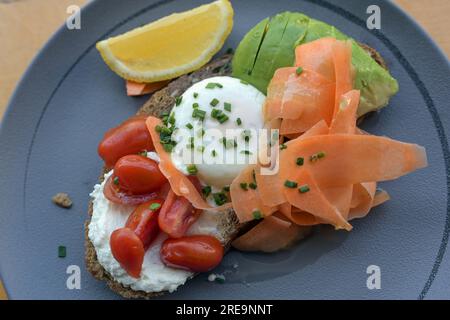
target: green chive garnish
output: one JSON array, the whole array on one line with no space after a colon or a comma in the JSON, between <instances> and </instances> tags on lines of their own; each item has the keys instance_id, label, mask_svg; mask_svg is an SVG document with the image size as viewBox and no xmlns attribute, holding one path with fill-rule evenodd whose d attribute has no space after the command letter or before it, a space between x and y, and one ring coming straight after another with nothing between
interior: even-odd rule
<instances>
[{"instance_id":1,"label":"green chive garnish","mask_svg":"<svg viewBox=\"0 0 450 320\"><path fill-rule=\"evenodd\" d=\"M319 152L315 154L310 156L310 161L313 162L314 162L320 159L325 157L326 154L323 152Z\"/></svg>"},{"instance_id":2,"label":"green chive garnish","mask_svg":"<svg viewBox=\"0 0 450 320\"><path fill-rule=\"evenodd\" d=\"M304 185L300 187L298 188L300 189L298 189L300 193L305 193L309 191L310 191L310 189L308 185Z\"/></svg>"},{"instance_id":3,"label":"green chive garnish","mask_svg":"<svg viewBox=\"0 0 450 320\"><path fill-rule=\"evenodd\" d=\"M251 151L247 150L241 150L240 152L241 154L252 155L253 153Z\"/></svg>"},{"instance_id":4,"label":"green chive garnish","mask_svg":"<svg viewBox=\"0 0 450 320\"><path fill-rule=\"evenodd\" d=\"M225 102L224 105L224 110L229 111L227 112L231 112L231 106L233 106L229 103Z\"/></svg>"},{"instance_id":5,"label":"green chive garnish","mask_svg":"<svg viewBox=\"0 0 450 320\"><path fill-rule=\"evenodd\" d=\"M184 96L178 96L180 97L176 97L175 102L176 106L179 106L181 104L183 97Z\"/></svg>"},{"instance_id":6,"label":"green chive garnish","mask_svg":"<svg viewBox=\"0 0 450 320\"><path fill-rule=\"evenodd\" d=\"M257 184L253 182L251 182L250 184L249 182L249 187L254 190L258 189L257 188Z\"/></svg>"},{"instance_id":7,"label":"green chive garnish","mask_svg":"<svg viewBox=\"0 0 450 320\"><path fill-rule=\"evenodd\" d=\"M175 118L173 112L168 119L168 123L170 123L172 125L176 124L175 123Z\"/></svg>"},{"instance_id":8,"label":"green chive garnish","mask_svg":"<svg viewBox=\"0 0 450 320\"><path fill-rule=\"evenodd\" d=\"M202 192L205 197L208 197L209 195L212 191L212 190L211 186L205 186L202 188Z\"/></svg>"},{"instance_id":9,"label":"green chive garnish","mask_svg":"<svg viewBox=\"0 0 450 320\"><path fill-rule=\"evenodd\" d=\"M242 120L239 118L238 119L237 117L236 122L239 127L242 123Z\"/></svg>"},{"instance_id":10,"label":"green chive garnish","mask_svg":"<svg viewBox=\"0 0 450 320\"><path fill-rule=\"evenodd\" d=\"M222 116L222 111L218 109L213 109L211 112L211 117L215 119L217 119L221 114Z\"/></svg>"},{"instance_id":11,"label":"green chive garnish","mask_svg":"<svg viewBox=\"0 0 450 320\"><path fill-rule=\"evenodd\" d=\"M298 67L296 70L296 74L299 75L301 75L302 71L303 73L303 68L302 67Z\"/></svg>"},{"instance_id":12,"label":"green chive garnish","mask_svg":"<svg viewBox=\"0 0 450 320\"><path fill-rule=\"evenodd\" d=\"M172 143L163 143L162 145L165 151L169 153L172 152L173 148L174 148L174 144Z\"/></svg>"},{"instance_id":13,"label":"green chive garnish","mask_svg":"<svg viewBox=\"0 0 450 320\"><path fill-rule=\"evenodd\" d=\"M240 186L243 190L247 191L248 190L247 186L248 188L248 184L246 183L240 183Z\"/></svg>"},{"instance_id":14,"label":"green chive garnish","mask_svg":"<svg viewBox=\"0 0 450 320\"><path fill-rule=\"evenodd\" d=\"M199 107L199 104L197 103L193 103L192 107L195 109Z\"/></svg>"},{"instance_id":15,"label":"green chive garnish","mask_svg":"<svg viewBox=\"0 0 450 320\"><path fill-rule=\"evenodd\" d=\"M193 95L194 98L197 98L199 94L196 92L194 92Z\"/></svg>"},{"instance_id":16,"label":"green chive garnish","mask_svg":"<svg viewBox=\"0 0 450 320\"><path fill-rule=\"evenodd\" d=\"M246 85L250 84L248 82L244 80L240 80L240 84L241 83L245 85Z\"/></svg>"},{"instance_id":17,"label":"green chive garnish","mask_svg":"<svg viewBox=\"0 0 450 320\"><path fill-rule=\"evenodd\" d=\"M213 193L213 198L216 204L217 205L219 206L224 204L229 201L225 193L221 192L218 193Z\"/></svg>"},{"instance_id":18,"label":"green chive garnish","mask_svg":"<svg viewBox=\"0 0 450 320\"><path fill-rule=\"evenodd\" d=\"M250 140L251 136L251 131L249 130L243 130L241 134L241 135L246 142L248 142Z\"/></svg>"},{"instance_id":19,"label":"green chive garnish","mask_svg":"<svg viewBox=\"0 0 450 320\"><path fill-rule=\"evenodd\" d=\"M217 153L216 150L212 150L211 153L212 156L215 157L216 157Z\"/></svg>"},{"instance_id":20,"label":"green chive garnish","mask_svg":"<svg viewBox=\"0 0 450 320\"><path fill-rule=\"evenodd\" d=\"M191 164L187 166L187 170L190 175L194 175L197 174L198 171L196 166L194 165L196 164Z\"/></svg>"},{"instance_id":21,"label":"green chive garnish","mask_svg":"<svg viewBox=\"0 0 450 320\"><path fill-rule=\"evenodd\" d=\"M296 159L296 163L297 165L302 166L304 163L304 158L302 157L300 157Z\"/></svg>"},{"instance_id":22,"label":"green chive garnish","mask_svg":"<svg viewBox=\"0 0 450 320\"><path fill-rule=\"evenodd\" d=\"M258 210L254 210L252 213L253 217L255 220L258 220L262 219L262 215L260 211Z\"/></svg>"},{"instance_id":23,"label":"green chive garnish","mask_svg":"<svg viewBox=\"0 0 450 320\"><path fill-rule=\"evenodd\" d=\"M193 125L191 123L187 123L189 124L186 124L186 127L189 129L193 129Z\"/></svg>"},{"instance_id":24,"label":"green chive garnish","mask_svg":"<svg viewBox=\"0 0 450 320\"><path fill-rule=\"evenodd\" d=\"M157 203L152 203L149 207L150 210L154 211L160 208L161 206L161 204Z\"/></svg>"},{"instance_id":25,"label":"green chive garnish","mask_svg":"<svg viewBox=\"0 0 450 320\"><path fill-rule=\"evenodd\" d=\"M214 98L215 99L211 100L210 105L214 107L218 105L220 101L218 99Z\"/></svg>"},{"instance_id":26,"label":"green chive garnish","mask_svg":"<svg viewBox=\"0 0 450 320\"><path fill-rule=\"evenodd\" d=\"M284 186L285 186L289 188L296 188L298 184L296 182L288 180L286 180L284 184Z\"/></svg>"},{"instance_id":27,"label":"green chive garnish","mask_svg":"<svg viewBox=\"0 0 450 320\"><path fill-rule=\"evenodd\" d=\"M223 114L221 115L216 119L222 124L230 119L229 118L227 115Z\"/></svg>"},{"instance_id":28,"label":"green chive garnish","mask_svg":"<svg viewBox=\"0 0 450 320\"><path fill-rule=\"evenodd\" d=\"M223 85L219 83L208 83L205 88L210 89L219 88L223 88Z\"/></svg>"},{"instance_id":29,"label":"green chive garnish","mask_svg":"<svg viewBox=\"0 0 450 320\"><path fill-rule=\"evenodd\" d=\"M113 182L116 186L117 185L119 184L119 179L116 175L116 177L114 177Z\"/></svg>"},{"instance_id":30,"label":"green chive garnish","mask_svg":"<svg viewBox=\"0 0 450 320\"><path fill-rule=\"evenodd\" d=\"M283 144L280 145L280 150L282 150L287 149L287 145Z\"/></svg>"},{"instance_id":31,"label":"green chive garnish","mask_svg":"<svg viewBox=\"0 0 450 320\"><path fill-rule=\"evenodd\" d=\"M65 258L66 256L66 247L64 246L58 246L58 257L61 258Z\"/></svg>"},{"instance_id":32,"label":"green chive garnish","mask_svg":"<svg viewBox=\"0 0 450 320\"><path fill-rule=\"evenodd\" d=\"M205 148L205 146L200 146L196 148L198 149L197 150L202 153L204 152Z\"/></svg>"},{"instance_id":33,"label":"green chive garnish","mask_svg":"<svg viewBox=\"0 0 450 320\"><path fill-rule=\"evenodd\" d=\"M198 109L194 109L192 115L193 118L197 118L203 121L205 117L206 113L205 111Z\"/></svg>"},{"instance_id":34,"label":"green chive garnish","mask_svg":"<svg viewBox=\"0 0 450 320\"><path fill-rule=\"evenodd\" d=\"M139 152L138 155L145 157L147 157L147 151L144 150L144 151Z\"/></svg>"}]
</instances>

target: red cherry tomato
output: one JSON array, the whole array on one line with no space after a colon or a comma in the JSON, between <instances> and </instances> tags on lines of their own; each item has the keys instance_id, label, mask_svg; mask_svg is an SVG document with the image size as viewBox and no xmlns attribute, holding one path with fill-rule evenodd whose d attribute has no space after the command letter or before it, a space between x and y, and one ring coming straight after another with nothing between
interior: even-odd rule
<instances>
[{"instance_id":1,"label":"red cherry tomato","mask_svg":"<svg viewBox=\"0 0 450 320\"><path fill-rule=\"evenodd\" d=\"M136 116L127 120L118 126L107 131L104 136L98 147L98 153L105 163L107 167L112 168L121 157L126 155L138 153L145 150L150 151L154 150L153 143L149 132L145 124L146 116Z\"/></svg>"},{"instance_id":2,"label":"red cherry tomato","mask_svg":"<svg viewBox=\"0 0 450 320\"><path fill-rule=\"evenodd\" d=\"M126 271L129 275L135 278L139 278L141 271L145 252L144 247L142 242L132 229L126 228L121 228L116 230L111 234L110 241L110 245L113 256Z\"/></svg>"},{"instance_id":3,"label":"red cherry tomato","mask_svg":"<svg viewBox=\"0 0 450 320\"><path fill-rule=\"evenodd\" d=\"M160 229L173 238L178 238L184 236L189 227L197 220L200 213L200 211L195 209L192 205L186 198L178 196L171 190L170 190L159 214L158 221Z\"/></svg>"},{"instance_id":4,"label":"red cherry tomato","mask_svg":"<svg viewBox=\"0 0 450 320\"><path fill-rule=\"evenodd\" d=\"M116 180L121 190L134 194L147 194L158 190L165 184L167 180L160 170L159 171L158 163L146 157L138 155L126 155L117 161L114 167L114 175L119 180Z\"/></svg>"},{"instance_id":5,"label":"red cherry tomato","mask_svg":"<svg viewBox=\"0 0 450 320\"><path fill-rule=\"evenodd\" d=\"M221 262L224 253L222 245L215 237L202 235L194 236L173 239L170 238L165 240L161 248L160 253L161 260L168 266L188 270L195 272L206 272L216 267Z\"/></svg>"},{"instance_id":6,"label":"red cherry tomato","mask_svg":"<svg viewBox=\"0 0 450 320\"><path fill-rule=\"evenodd\" d=\"M136 208L129 217L126 223L125 227L133 230L135 234L139 237L143 244L145 252L150 245L155 239L159 235L158 216L161 207L164 200L156 199L151 201L143 203Z\"/></svg>"},{"instance_id":7,"label":"red cherry tomato","mask_svg":"<svg viewBox=\"0 0 450 320\"><path fill-rule=\"evenodd\" d=\"M153 200L160 197L158 192L154 192L146 194L138 195L134 195L120 189L120 187L114 183L115 179L115 175L113 173L108 179L105 184L103 192L105 197L109 200L114 203L126 205L138 205L148 201Z\"/></svg>"}]
</instances>

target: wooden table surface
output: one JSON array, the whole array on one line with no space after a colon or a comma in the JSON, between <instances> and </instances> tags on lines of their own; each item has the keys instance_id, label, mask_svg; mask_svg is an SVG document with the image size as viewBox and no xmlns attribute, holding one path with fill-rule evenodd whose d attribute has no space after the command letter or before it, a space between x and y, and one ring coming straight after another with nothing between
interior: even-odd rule
<instances>
[{"instance_id":1,"label":"wooden table surface","mask_svg":"<svg viewBox=\"0 0 450 320\"><path fill-rule=\"evenodd\" d=\"M9 99L17 83L33 57L53 32L63 23L67 16L66 9L71 4L82 5L88 1L86 0L0 0L0 39L2 39L2 50L0 50L0 83L1 87L0 94L0 119L1 119ZM447 15L450 11L450 0L395 0L395 2L416 19L441 47L450 58L450 38L448 34L450 27L450 20ZM6 299L6 295L0 280L0 299Z\"/></svg>"}]
</instances>

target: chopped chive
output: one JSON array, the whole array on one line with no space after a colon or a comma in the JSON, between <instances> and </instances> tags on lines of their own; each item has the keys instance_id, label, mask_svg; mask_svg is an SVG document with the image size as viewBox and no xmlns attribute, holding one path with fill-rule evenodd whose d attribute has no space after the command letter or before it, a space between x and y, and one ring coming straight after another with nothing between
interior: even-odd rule
<instances>
[{"instance_id":1,"label":"chopped chive","mask_svg":"<svg viewBox=\"0 0 450 320\"><path fill-rule=\"evenodd\" d=\"M150 210L154 211L160 208L161 206L161 204L159 203L152 203L149 207Z\"/></svg>"},{"instance_id":2,"label":"chopped chive","mask_svg":"<svg viewBox=\"0 0 450 320\"><path fill-rule=\"evenodd\" d=\"M244 190L247 191L248 189L248 184L243 182L244 183L240 183L240 187Z\"/></svg>"},{"instance_id":3,"label":"chopped chive","mask_svg":"<svg viewBox=\"0 0 450 320\"><path fill-rule=\"evenodd\" d=\"M238 119L237 117L236 122L239 127L242 123L242 120L239 118Z\"/></svg>"},{"instance_id":4,"label":"chopped chive","mask_svg":"<svg viewBox=\"0 0 450 320\"><path fill-rule=\"evenodd\" d=\"M168 123L170 123L172 125L176 124L175 123L175 117L173 113L172 113L168 119Z\"/></svg>"},{"instance_id":5,"label":"chopped chive","mask_svg":"<svg viewBox=\"0 0 450 320\"><path fill-rule=\"evenodd\" d=\"M191 164L187 166L187 170L190 175L196 175L198 171L196 166L194 165L196 164Z\"/></svg>"},{"instance_id":6,"label":"chopped chive","mask_svg":"<svg viewBox=\"0 0 450 320\"><path fill-rule=\"evenodd\" d=\"M165 151L169 153L172 152L172 151L174 147L174 145L170 143L165 143L163 144L162 144Z\"/></svg>"},{"instance_id":7,"label":"chopped chive","mask_svg":"<svg viewBox=\"0 0 450 320\"><path fill-rule=\"evenodd\" d=\"M193 129L193 125L191 123L187 123L189 124L186 124L186 127L189 129Z\"/></svg>"},{"instance_id":8,"label":"chopped chive","mask_svg":"<svg viewBox=\"0 0 450 320\"><path fill-rule=\"evenodd\" d=\"M216 119L220 122L219 123L223 124L225 122L229 120L229 117L227 115L223 114L222 114Z\"/></svg>"},{"instance_id":9,"label":"chopped chive","mask_svg":"<svg viewBox=\"0 0 450 320\"><path fill-rule=\"evenodd\" d=\"M221 110L217 109L213 109L211 112L211 117L215 119L216 119L221 115L223 114Z\"/></svg>"},{"instance_id":10,"label":"chopped chive","mask_svg":"<svg viewBox=\"0 0 450 320\"><path fill-rule=\"evenodd\" d=\"M250 84L248 82L244 80L240 80L240 84L241 83L245 85L246 85Z\"/></svg>"},{"instance_id":11,"label":"chopped chive","mask_svg":"<svg viewBox=\"0 0 450 320\"><path fill-rule=\"evenodd\" d=\"M232 54L234 51L234 49L230 47L230 49L229 47L226 51L226 54Z\"/></svg>"},{"instance_id":12,"label":"chopped chive","mask_svg":"<svg viewBox=\"0 0 450 320\"><path fill-rule=\"evenodd\" d=\"M217 153L216 150L212 150L211 153L212 156L215 157L216 157Z\"/></svg>"},{"instance_id":13,"label":"chopped chive","mask_svg":"<svg viewBox=\"0 0 450 320\"><path fill-rule=\"evenodd\" d=\"M252 170L252 178L255 183L256 183L256 175L255 170Z\"/></svg>"},{"instance_id":14,"label":"chopped chive","mask_svg":"<svg viewBox=\"0 0 450 320\"><path fill-rule=\"evenodd\" d=\"M194 92L193 95L194 98L196 98L200 95L196 92Z\"/></svg>"},{"instance_id":15,"label":"chopped chive","mask_svg":"<svg viewBox=\"0 0 450 320\"><path fill-rule=\"evenodd\" d=\"M67 253L66 251L67 251L65 246L58 246L58 257L61 258L65 258Z\"/></svg>"},{"instance_id":16,"label":"chopped chive","mask_svg":"<svg viewBox=\"0 0 450 320\"><path fill-rule=\"evenodd\" d=\"M298 157L296 160L296 164L300 166L302 166L304 163L304 158L302 157Z\"/></svg>"},{"instance_id":17,"label":"chopped chive","mask_svg":"<svg viewBox=\"0 0 450 320\"><path fill-rule=\"evenodd\" d=\"M197 136L199 137L203 137L205 135L205 131L203 128L201 129L197 132Z\"/></svg>"},{"instance_id":18,"label":"chopped chive","mask_svg":"<svg viewBox=\"0 0 450 320\"><path fill-rule=\"evenodd\" d=\"M175 102L176 106L179 106L181 104L183 97L184 96L178 96L180 97L176 97Z\"/></svg>"},{"instance_id":19,"label":"chopped chive","mask_svg":"<svg viewBox=\"0 0 450 320\"><path fill-rule=\"evenodd\" d=\"M155 128L155 130L158 134L159 133L161 132L163 127L159 125L158 124Z\"/></svg>"},{"instance_id":20,"label":"chopped chive","mask_svg":"<svg viewBox=\"0 0 450 320\"><path fill-rule=\"evenodd\" d=\"M210 105L214 107L218 105L220 101L218 99L214 98L215 99L211 100Z\"/></svg>"},{"instance_id":21,"label":"chopped chive","mask_svg":"<svg viewBox=\"0 0 450 320\"><path fill-rule=\"evenodd\" d=\"M224 187L223 188L224 193L225 192L229 192L230 190L230 186L226 186Z\"/></svg>"},{"instance_id":22,"label":"chopped chive","mask_svg":"<svg viewBox=\"0 0 450 320\"><path fill-rule=\"evenodd\" d=\"M115 185L119 185L119 179L116 175L116 177L114 177L113 182Z\"/></svg>"},{"instance_id":23,"label":"chopped chive","mask_svg":"<svg viewBox=\"0 0 450 320\"><path fill-rule=\"evenodd\" d=\"M252 213L253 217L255 220L258 220L262 219L262 215L260 211L258 210L254 210Z\"/></svg>"},{"instance_id":24,"label":"chopped chive","mask_svg":"<svg viewBox=\"0 0 450 320\"><path fill-rule=\"evenodd\" d=\"M250 140L251 136L251 131L249 130L243 130L241 134L242 138L247 142Z\"/></svg>"},{"instance_id":25,"label":"chopped chive","mask_svg":"<svg viewBox=\"0 0 450 320\"><path fill-rule=\"evenodd\" d=\"M298 188L300 189L298 189L300 193L305 193L309 191L310 191L310 189L308 185L304 185L300 187Z\"/></svg>"},{"instance_id":26,"label":"chopped chive","mask_svg":"<svg viewBox=\"0 0 450 320\"><path fill-rule=\"evenodd\" d=\"M286 180L284 184L284 186L288 187L289 188L295 188L299 185L296 182L288 180Z\"/></svg>"},{"instance_id":27,"label":"chopped chive","mask_svg":"<svg viewBox=\"0 0 450 320\"><path fill-rule=\"evenodd\" d=\"M241 154L252 155L253 153L251 151L247 150L241 150L240 152Z\"/></svg>"},{"instance_id":28,"label":"chopped chive","mask_svg":"<svg viewBox=\"0 0 450 320\"><path fill-rule=\"evenodd\" d=\"M224 110L225 110L229 112L231 112L231 107L232 107L231 103L225 102L224 105Z\"/></svg>"},{"instance_id":29,"label":"chopped chive","mask_svg":"<svg viewBox=\"0 0 450 320\"><path fill-rule=\"evenodd\" d=\"M298 67L296 70L296 74L299 75L301 75L303 71L303 68L302 67Z\"/></svg>"},{"instance_id":30,"label":"chopped chive","mask_svg":"<svg viewBox=\"0 0 450 320\"><path fill-rule=\"evenodd\" d=\"M250 182L252 183L248 183L250 184L248 185L251 189L256 190L257 188L257 184L253 182Z\"/></svg>"},{"instance_id":31,"label":"chopped chive","mask_svg":"<svg viewBox=\"0 0 450 320\"><path fill-rule=\"evenodd\" d=\"M197 103L193 103L192 107L195 109L199 107L199 104Z\"/></svg>"},{"instance_id":32,"label":"chopped chive","mask_svg":"<svg viewBox=\"0 0 450 320\"><path fill-rule=\"evenodd\" d=\"M204 152L205 148L205 146L200 146L196 148L198 149L197 150L202 153Z\"/></svg>"},{"instance_id":33,"label":"chopped chive","mask_svg":"<svg viewBox=\"0 0 450 320\"><path fill-rule=\"evenodd\" d=\"M213 198L216 204L217 205L219 206L225 204L227 201L228 203L228 198L225 193L221 192L217 192L219 193L213 193Z\"/></svg>"},{"instance_id":34,"label":"chopped chive","mask_svg":"<svg viewBox=\"0 0 450 320\"><path fill-rule=\"evenodd\" d=\"M205 117L206 113L205 111L198 109L194 109L192 115L193 118L197 118L203 121Z\"/></svg>"},{"instance_id":35,"label":"chopped chive","mask_svg":"<svg viewBox=\"0 0 450 320\"><path fill-rule=\"evenodd\" d=\"M205 88L209 89L213 89L217 87L218 88L223 88L223 85L219 83L214 83L210 82L212 83L208 83Z\"/></svg>"},{"instance_id":36,"label":"chopped chive","mask_svg":"<svg viewBox=\"0 0 450 320\"><path fill-rule=\"evenodd\" d=\"M211 186L204 186L202 189L202 194L206 197L207 197L211 194L212 190Z\"/></svg>"},{"instance_id":37,"label":"chopped chive","mask_svg":"<svg viewBox=\"0 0 450 320\"><path fill-rule=\"evenodd\" d=\"M325 157L325 153L323 152L319 152L310 156L310 161L313 162L314 162L320 159Z\"/></svg>"},{"instance_id":38,"label":"chopped chive","mask_svg":"<svg viewBox=\"0 0 450 320\"><path fill-rule=\"evenodd\" d=\"M287 149L287 145L283 144L280 145L280 150L282 150Z\"/></svg>"},{"instance_id":39,"label":"chopped chive","mask_svg":"<svg viewBox=\"0 0 450 320\"><path fill-rule=\"evenodd\" d=\"M145 150L142 151L137 154L144 157L147 157L147 151Z\"/></svg>"}]
</instances>

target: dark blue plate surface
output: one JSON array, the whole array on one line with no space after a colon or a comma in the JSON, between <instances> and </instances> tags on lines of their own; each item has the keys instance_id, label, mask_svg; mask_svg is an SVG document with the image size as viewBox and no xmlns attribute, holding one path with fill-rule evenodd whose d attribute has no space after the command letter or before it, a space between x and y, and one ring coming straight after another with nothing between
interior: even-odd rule
<instances>
[{"instance_id":1,"label":"dark blue plate surface","mask_svg":"<svg viewBox=\"0 0 450 320\"><path fill-rule=\"evenodd\" d=\"M235 27L225 47L234 47L251 27L265 17L285 10L302 11L311 16L335 25L344 32L380 51L400 85L400 92L392 99L390 106L364 123L364 128L372 133L422 145L427 148L429 167L395 181L381 184L392 195L392 200L374 210L366 219L354 222L354 231L349 233L322 227L311 237L290 251L269 255L231 252L217 271L226 272L227 280L223 285L208 282L203 274L168 298L223 298L227 299L318 298L450 298L450 260L447 249L450 222L448 197L450 157L448 141L450 126L450 111L449 62L432 41L412 20L390 2L382 1L281 0L275 1L234 1ZM123 32L173 12L192 8L206 1L105 0L92 2L81 13L81 30L60 29L38 55L23 78L12 99L0 129L0 274L11 298L78 299L117 298L103 283L94 280L84 267L84 234L83 223L87 216L88 195L96 181L102 164L96 153L96 147L104 132L135 112L146 98L130 98L125 95L123 81L108 69L94 48L97 41ZM382 29L370 32L365 26L366 8L375 2L381 7ZM81 269L81 290L68 290L66 286L68 265L78 265ZM72 210L62 210L51 203L51 196L60 191L68 192L75 202ZM366 285L368 275L366 271L369 265L378 265L381 271L381 290L369 290ZM57 258L58 245L67 246L67 258Z\"/></svg>"}]
</instances>

